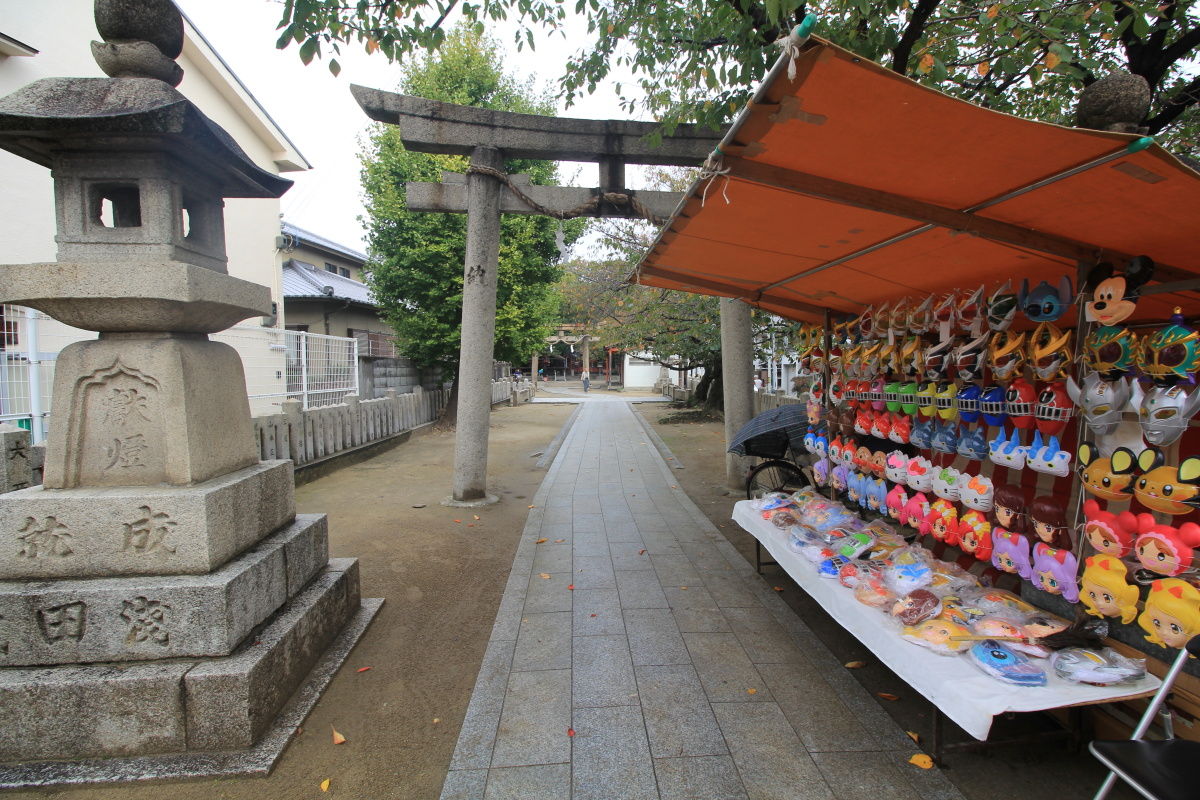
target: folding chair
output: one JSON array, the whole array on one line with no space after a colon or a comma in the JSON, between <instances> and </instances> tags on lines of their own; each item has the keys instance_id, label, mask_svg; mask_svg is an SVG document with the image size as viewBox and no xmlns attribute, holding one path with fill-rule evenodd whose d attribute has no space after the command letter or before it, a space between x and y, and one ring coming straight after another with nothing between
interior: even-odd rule
<instances>
[{"instance_id":1,"label":"folding chair","mask_svg":"<svg viewBox=\"0 0 1200 800\"><path fill-rule=\"evenodd\" d=\"M1141 739L1162 707L1190 654L1200 656L1200 635L1192 638L1173 663L1138 724L1130 740L1118 741L1094 741L1088 746L1093 755L1111 771L1095 796L1095 800L1105 798L1119 777L1143 796L1152 800L1195 800L1200 794L1200 743L1174 739L1169 716L1164 717L1165 741L1145 741Z\"/></svg>"}]
</instances>

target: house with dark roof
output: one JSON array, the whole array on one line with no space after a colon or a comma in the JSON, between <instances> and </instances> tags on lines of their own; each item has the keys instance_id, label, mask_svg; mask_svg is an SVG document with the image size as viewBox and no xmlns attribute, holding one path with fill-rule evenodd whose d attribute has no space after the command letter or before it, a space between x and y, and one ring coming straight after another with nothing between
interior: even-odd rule
<instances>
[{"instance_id":1,"label":"house with dark roof","mask_svg":"<svg viewBox=\"0 0 1200 800\"><path fill-rule=\"evenodd\" d=\"M362 281L367 255L289 223L282 222L279 243L284 325L287 329L357 339L358 345L360 394L363 398L380 396L389 387L403 393L422 382L417 369L397 350L392 329L380 317L370 290ZM425 381L427 388L434 388L436 380Z\"/></svg>"}]
</instances>

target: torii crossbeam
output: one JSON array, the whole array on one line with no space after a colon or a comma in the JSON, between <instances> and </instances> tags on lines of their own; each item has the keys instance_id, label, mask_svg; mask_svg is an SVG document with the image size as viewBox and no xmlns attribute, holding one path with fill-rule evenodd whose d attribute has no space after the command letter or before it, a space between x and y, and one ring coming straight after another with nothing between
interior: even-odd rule
<instances>
[{"instance_id":1,"label":"torii crossbeam","mask_svg":"<svg viewBox=\"0 0 1200 800\"><path fill-rule=\"evenodd\" d=\"M693 125L678 125L671 136L657 136L659 126L653 123L547 117L463 106L352 85L354 98L372 120L398 125L404 147L417 152L470 155L471 167L459 183L408 183L408 210L468 213L463 296L453 494L447 502L457 505L482 505L497 500L486 492L488 434L494 342L500 213L560 214L567 209L576 210L575 216L664 218L670 215L683 194L667 192L633 192L625 188L624 164L700 166L720 140L713 131ZM597 162L601 185L596 189L528 186L503 172L504 158Z\"/></svg>"}]
</instances>

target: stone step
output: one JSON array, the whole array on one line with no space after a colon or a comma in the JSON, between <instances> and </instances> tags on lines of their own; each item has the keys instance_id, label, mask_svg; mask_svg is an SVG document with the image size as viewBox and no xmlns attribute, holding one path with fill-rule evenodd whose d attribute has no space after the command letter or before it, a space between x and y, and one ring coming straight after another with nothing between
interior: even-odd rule
<instances>
[{"instance_id":1,"label":"stone step","mask_svg":"<svg viewBox=\"0 0 1200 800\"><path fill-rule=\"evenodd\" d=\"M201 575L65 580L34 582L0 582L0 666L31 666L229 655L247 635L306 585L328 560L327 518L323 515L299 515L292 523L212 573Z\"/></svg>"},{"instance_id":2,"label":"stone step","mask_svg":"<svg viewBox=\"0 0 1200 800\"><path fill-rule=\"evenodd\" d=\"M326 649L361 606L357 559L333 559L316 578L230 656L213 659L184 659L159 662L0 669L0 762L24 762L48 759L82 759L249 748L269 729L276 715L300 685ZM8 770L0 768L0 783Z\"/></svg>"},{"instance_id":3,"label":"stone step","mask_svg":"<svg viewBox=\"0 0 1200 800\"><path fill-rule=\"evenodd\" d=\"M295 515L293 469L291 461L266 461L196 485L59 489L45 489L40 486L0 495L0 579L84 578L135 575L207 574L290 521Z\"/></svg>"}]
</instances>

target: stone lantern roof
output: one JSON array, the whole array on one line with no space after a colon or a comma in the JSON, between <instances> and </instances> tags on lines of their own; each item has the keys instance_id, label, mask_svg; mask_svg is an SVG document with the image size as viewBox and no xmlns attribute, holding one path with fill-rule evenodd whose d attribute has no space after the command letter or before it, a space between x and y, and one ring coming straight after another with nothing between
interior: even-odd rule
<instances>
[{"instance_id":1,"label":"stone lantern roof","mask_svg":"<svg viewBox=\"0 0 1200 800\"><path fill-rule=\"evenodd\" d=\"M41 165L53 168L57 151L96 152L164 151L215 179L224 198L277 198L289 189L293 182L258 167L222 128L210 120L190 101L170 85L153 78L47 78L28 85L0 100L0 147Z\"/></svg>"}]
</instances>

